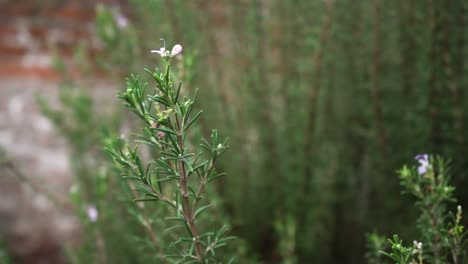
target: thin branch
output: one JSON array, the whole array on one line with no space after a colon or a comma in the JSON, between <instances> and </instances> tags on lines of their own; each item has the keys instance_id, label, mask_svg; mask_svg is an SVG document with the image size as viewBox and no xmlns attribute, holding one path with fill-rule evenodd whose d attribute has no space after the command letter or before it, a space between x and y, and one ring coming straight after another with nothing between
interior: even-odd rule
<instances>
[{"instance_id":1,"label":"thin branch","mask_svg":"<svg viewBox=\"0 0 468 264\"><path fill-rule=\"evenodd\" d=\"M192 236L195 238L195 247L198 259L201 263L205 263L202 245L199 240L199 234L194 222L194 209L190 205L188 190L187 181L188 177L185 165L182 159L178 159L178 167L181 173L179 182L182 195L182 199L184 215ZM183 133L183 127L182 127L178 117L176 116L177 137L179 149L179 153L183 154L184 150Z\"/></svg>"}]
</instances>

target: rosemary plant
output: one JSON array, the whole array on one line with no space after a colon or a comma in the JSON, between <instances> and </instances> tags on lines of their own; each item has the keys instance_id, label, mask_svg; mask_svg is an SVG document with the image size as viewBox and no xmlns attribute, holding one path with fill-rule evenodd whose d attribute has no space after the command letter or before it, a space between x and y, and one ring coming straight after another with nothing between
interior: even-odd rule
<instances>
[{"instance_id":1,"label":"rosemary plant","mask_svg":"<svg viewBox=\"0 0 468 264\"><path fill-rule=\"evenodd\" d=\"M151 51L162 56L166 69L162 72L157 69L153 72L146 70L155 82L155 89L149 92L147 83L142 83L137 75L132 75L127 81L127 91L118 94L118 98L122 99L125 106L142 120L144 125L141 134L136 134L135 146L131 146L118 138L111 147L106 149L118 165L123 179L136 181L136 187L140 195L135 201L140 202L148 202L159 201L173 209L173 214L164 219L176 223L165 232L177 232L173 242L174 254L169 254L166 258L173 258L179 263L217 263L222 260L227 263L226 257L216 253L217 249L227 245L227 241L234 237L225 236L228 227L223 226L216 231L207 231L201 230L200 215L213 205L203 200L207 184L225 174L216 172L215 164L218 159L228 148L228 141L219 139L217 130L212 130L211 137L209 141L203 139L199 151L189 144L188 140L191 129L201 115L202 111L195 111L196 92L192 98L182 96L181 83L175 84L171 72L171 60L182 52L182 46L177 44L171 51L166 50L164 42L164 47ZM156 154L152 160L145 162L139 150L139 145L146 145Z\"/></svg>"},{"instance_id":2,"label":"rosemary plant","mask_svg":"<svg viewBox=\"0 0 468 264\"><path fill-rule=\"evenodd\" d=\"M420 166L411 168L405 166L399 171L401 183L405 193L409 193L417 199L416 205L420 211L417 223L421 236L420 242L415 240L411 246L404 246L402 240L395 234L393 240L389 239L392 251L390 252L380 252L399 264L414 264L433 263L437 264L448 263L465 263L465 257L464 248L466 244L464 227L461 223L462 213L462 209L460 205L457 206L457 212L454 214L447 210L447 203L452 202L456 202L454 195L455 188L449 184L448 168L448 163L440 157L431 157L425 154L415 156Z\"/></svg>"}]
</instances>

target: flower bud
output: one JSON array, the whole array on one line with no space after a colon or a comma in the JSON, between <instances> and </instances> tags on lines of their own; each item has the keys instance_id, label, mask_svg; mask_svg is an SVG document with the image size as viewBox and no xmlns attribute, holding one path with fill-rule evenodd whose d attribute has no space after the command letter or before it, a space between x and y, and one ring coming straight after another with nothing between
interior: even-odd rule
<instances>
[{"instance_id":1,"label":"flower bud","mask_svg":"<svg viewBox=\"0 0 468 264\"><path fill-rule=\"evenodd\" d=\"M180 44L176 44L172 49L170 56L173 57L181 53L183 49L181 45Z\"/></svg>"},{"instance_id":2,"label":"flower bud","mask_svg":"<svg viewBox=\"0 0 468 264\"><path fill-rule=\"evenodd\" d=\"M152 128L158 128L160 125L160 123L152 121L151 120L150 124Z\"/></svg>"},{"instance_id":3,"label":"flower bud","mask_svg":"<svg viewBox=\"0 0 468 264\"><path fill-rule=\"evenodd\" d=\"M156 136L159 140L163 139L166 135L166 133L161 131L159 131L156 135Z\"/></svg>"}]
</instances>

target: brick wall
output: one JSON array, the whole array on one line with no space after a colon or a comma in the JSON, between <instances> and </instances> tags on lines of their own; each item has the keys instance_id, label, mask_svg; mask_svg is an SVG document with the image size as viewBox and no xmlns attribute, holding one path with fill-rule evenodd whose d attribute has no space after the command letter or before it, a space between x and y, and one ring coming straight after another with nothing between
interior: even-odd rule
<instances>
[{"instance_id":1,"label":"brick wall","mask_svg":"<svg viewBox=\"0 0 468 264\"><path fill-rule=\"evenodd\" d=\"M35 98L36 93L46 94L52 102L57 98L59 74L53 70L52 59L54 50L59 52L67 61L71 61L71 56L76 46L82 41L88 42L92 50L99 50L100 46L94 34L93 24L96 3L115 5L125 9L124 1L86 0L0 0L0 146L15 163L24 175L38 182L47 183L48 188L66 194L72 180L68 164L67 149L65 142L55 133L51 124L39 113ZM0 239L7 239L7 246L15 258L14 263L63 263L59 248L65 240L72 240L78 231L76 220L70 212L59 212L44 196L18 181L15 175L0 167ZM101 76L95 83L94 90L96 99L115 96L108 96L115 93L115 86Z\"/></svg>"},{"instance_id":2,"label":"brick wall","mask_svg":"<svg viewBox=\"0 0 468 264\"><path fill-rule=\"evenodd\" d=\"M71 0L67 1L53 0L20 0L2 0L1 4L0 23L0 76L23 76L33 76L41 78L53 78L58 76L51 68L52 48L56 48L62 55L72 55L73 48L81 41L87 41L97 48L98 44L93 37L93 27L92 23L94 18L95 1L87 1Z\"/></svg>"}]
</instances>

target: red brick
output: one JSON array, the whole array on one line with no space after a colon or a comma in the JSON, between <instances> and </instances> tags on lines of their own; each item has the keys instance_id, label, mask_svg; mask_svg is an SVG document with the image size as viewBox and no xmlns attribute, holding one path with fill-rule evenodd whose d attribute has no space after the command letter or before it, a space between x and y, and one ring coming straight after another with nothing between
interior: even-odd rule
<instances>
[{"instance_id":1,"label":"red brick","mask_svg":"<svg viewBox=\"0 0 468 264\"><path fill-rule=\"evenodd\" d=\"M76 3L69 3L64 6L57 9L51 9L46 11L46 14L50 16L55 18L59 18L64 20L83 21L91 21L94 17L94 8L90 8L85 6L82 6Z\"/></svg>"},{"instance_id":2,"label":"red brick","mask_svg":"<svg viewBox=\"0 0 468 264\"><path fill-rule=\"evenodd\" d=\"M0 36L3 38L7 36L13 35L17 33L17 30L10 24L0 24Z\"/></svg>"},{"instance_id":3,"label":"red brick","mask_svg":"<svg viewBox=\"0 0 468 264\"><path fill-rule=\"evenodd\" d=\"M90 40L92 37L91 33L88 31L80 30L78 30L73 32L73 36L75 40L75 41L82 40Z\"/></svg>"},{"instance_id":4,"label":"red brick","mask_svg":"<svg viewBox=\"0 0 468 264\"><path fill-rule=\"evenodd\" d=\"M12 16L25 16L29 15L33 13L35 8L34 4L31 3L26 1L27 2L17 1L13 1L9 3L4 5L3 4L2 11L6 14L8 14Z\"/></svg>"},{"instance_id":5,"label":"red brick","mask_svg":"<svg viewBox=\"0 0 468 264\"><path fill-rule=\"evenodd\" d=\"M51 80L56 79L59 77L56 71L51 68L47 67L27 67L23 65L11 61L10 63L0 63L0 76L17 77L39 77L42 79L47 79Z\"/></svg>"},{"instance_id":6,"label":"red brick","mask_svg":"<svg viewBox=\"0 0 468 264\"><path fill-rule=\"evenodd\" d=\"M95 14L95 6L96 2L106 3L127 2L126 0L55 0L44 2L33 0L11 0L1 6L2 14L0 18L8 23L0 23L0 76L12 76L20 78L24 76L33 76L46 79L57 79L61 77L51 66L38 64L30 65L24 65L25 55L32 51L25 47L21 47L8 44L14 41L18 33L18 26L17 22L23 23L27 21L25 24L30 35L34 41L34 53L51 54L52 50L50 47L54 46L65 61L68 69L72 77L82 78L91 76L82 76L72 61L74 51L77 45L81 41L91 41L95 36L88 29L86 25L93 22ZM105 73L98 70L98 66L92 65L94 78L106 78ZM101 50L92 47L88 52L88 56L93 59ZM50 35L53 29L58 32L55 43L49 43Z\"/></svg>"},{"instance_id":7,"label":"red brick","mask_svg":"<svg viewBox=\"0 0 468 264\"><path fill-rule=\"evenodd\" d=\"M38 39L45 39L48 33L48 29L44 27L35 26L31 26L29 29L29 32L33 38Z\"/></svg>"},{"instance_id":8,"label":"red brick","mask_svg":"<svg viewBox=\"0 0 468 264\"><path fill-rule=\"evenodd\" d=\"M21 56L25 54L28 50L27 48L23 47L16 46L12 46L0 44L0 55L1 57L6 56Z\"/></svg>"}]
</instances>

